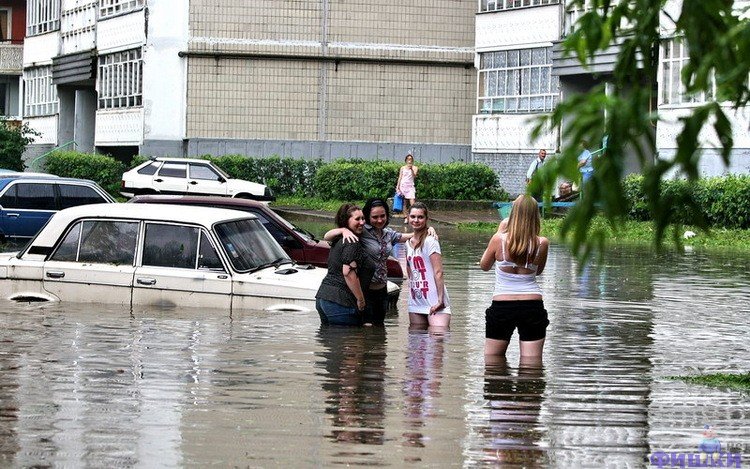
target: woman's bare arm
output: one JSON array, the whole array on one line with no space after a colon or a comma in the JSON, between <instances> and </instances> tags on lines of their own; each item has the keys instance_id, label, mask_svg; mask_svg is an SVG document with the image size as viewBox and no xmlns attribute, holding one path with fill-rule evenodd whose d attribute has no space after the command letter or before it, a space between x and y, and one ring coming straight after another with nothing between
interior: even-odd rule
<instances>
[{"instance_id":1,"label":"woman's bare arm","mask_svg":"<svg viewBox=\"0 0 750 469\"><path fill-rule=\"evenodd\" d=\"M493 265L496 259L496 254L500 245L501 239L500 233L496 233L490 240L487 247L482 256L480 262L480 268L485 271L488 271Z\"/></svg>"}]
</instances>

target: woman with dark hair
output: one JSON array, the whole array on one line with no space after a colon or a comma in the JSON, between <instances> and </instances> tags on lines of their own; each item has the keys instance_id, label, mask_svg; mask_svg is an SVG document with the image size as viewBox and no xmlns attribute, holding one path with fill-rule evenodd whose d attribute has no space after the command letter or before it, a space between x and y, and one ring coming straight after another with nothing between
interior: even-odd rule
<instances>
[{"instance_id":1,"label":"woman with dark hair","mask_svg":"<svg viewBox=\"0 0 750 469\"><path fill-rule=\"evenodd\" d=\"M542 291L536 280L537 276L542 274L546 263L549 244L548 239L540 236L540 216L537 201L529 195L520 195L513 203L506 231L498 231L491 239L480 261L480 268L486 271L495 266L495 286L492 304L486 311L486 328L485 357L504 356L513 332L517 327L519 335L521 360L527 360L531 358L541 359L549 319L543 303Z\"/></svg>"},{"instance_id":2,"label":"woman with dark hair","mask_svg":"<svg viewBox=\"0 0 750 469\"><path fill-rule=\"evenodd\" d=\"M374 268L364 253L360 242L342 242L342 236L337 236L333 241L328 261L328 273L322 282L316 295L316 305L322 324L327 325L337 325L358 326L362 324L362 312L365 308L366 302L363 292L368 289ZM342 204L337 213L335 219L337 227L345 228L353 233L361 235L364 228L365 219L361 209L356 204Z\"/></svg>"},{"instance_id":3,"label":"woman with dark hair","mask_svg":"<svg viewBox=\"0 0 750 469\"><path fill-rule=\"evenodd\" d=\"M350 229L344 227L331 230L324 235L325 240L332 241L340 236L344 236L344 241L361 242L365 253L374 266L375 271L368 288L364 293L367 306L365 311L364 324L383 325L388 303L387 284L387 260L392 253L395 243L404 243L412 237L413 233L399 233L388 227L390 219L390 212L386 201L379 198L371 198L366 201L363 211L366 223L360 237ZM431 235L436 236L435 232L431 228Z\"/></svg>"}]
</instances>

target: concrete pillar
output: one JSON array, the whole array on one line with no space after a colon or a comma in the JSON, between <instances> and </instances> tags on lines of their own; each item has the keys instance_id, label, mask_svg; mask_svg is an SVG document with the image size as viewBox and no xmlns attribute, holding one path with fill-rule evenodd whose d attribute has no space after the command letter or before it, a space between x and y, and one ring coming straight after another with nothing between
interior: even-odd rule
<instances>
[{"instance_id":1,"label":"concrete pillar","mask_svg":"<svg viewBox=\"0 0 750 469\"><path fill-rule=\"evenodd\" d=\"M74 140L75 104L75 90L67 87L58 86L59 112L58 135L58 145L63 145ZM64 150L74 150L70 146Z\"/></svg>"},{"instance_id":2,"label":"concrete pillar","mask_svg":"<svg viewBox=\"0 0 750 469\"><path fill-rule=\"evenodd\" d=\"M77 150L81 152L90 153L94 152L95 128L95 115L97 100L97 95L93 89L80 89L75 91L75 111L74 134L74 139L77 145Z\"/></svg>"}]
</instances>

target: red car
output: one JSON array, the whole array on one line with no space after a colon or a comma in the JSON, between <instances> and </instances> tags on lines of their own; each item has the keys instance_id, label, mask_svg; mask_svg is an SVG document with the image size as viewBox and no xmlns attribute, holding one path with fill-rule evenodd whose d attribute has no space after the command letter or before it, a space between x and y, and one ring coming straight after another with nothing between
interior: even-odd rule
<instances>
[{"instance_id":1,"label":"red car","mask_svg":"<svg viewBox=\"0 0 750 469\"><path fill-rule=\"evenodd\" d=\"M205 196L139 195L129 200L130 203L149 203L172 204L216 207L244 211L254 214L294 261L326 268L331 245L326 242L317 240L312 234L305 230L297 227L273 211L264 203L247 199ZM389 280L399 285L403 283L403 271L398 261L391 257L387 262Z\"/></svg>"}]
</instances>

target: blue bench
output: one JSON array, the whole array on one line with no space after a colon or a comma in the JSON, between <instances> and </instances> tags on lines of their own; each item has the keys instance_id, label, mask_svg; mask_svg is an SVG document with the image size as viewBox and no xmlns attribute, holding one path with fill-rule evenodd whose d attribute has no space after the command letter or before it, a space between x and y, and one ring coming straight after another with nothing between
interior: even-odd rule
<instances>
[{"instance_id":1,"label":"blue bench","mask_svg":"<svg viewBox=\"0 0 750 469\"><path fill-rule=\"evenodd\" d=\"M501 219L507 218L509 216L512 205L512 202L493 202L493 208L497 209ZM543 217L547 207L556 208L569 208L574 206L577 202L552 202L548 204L542 203L544 202L539 202L538 205L542 212Z\"/></svg>"}]
</instances>

